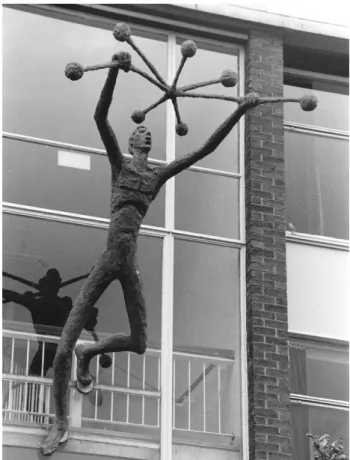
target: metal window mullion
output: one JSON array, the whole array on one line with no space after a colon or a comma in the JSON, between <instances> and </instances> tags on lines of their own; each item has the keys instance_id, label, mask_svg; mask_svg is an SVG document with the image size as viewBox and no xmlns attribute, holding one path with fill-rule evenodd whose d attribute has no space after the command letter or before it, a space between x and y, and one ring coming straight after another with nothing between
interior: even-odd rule
<instances>
[{"instance_id":1,"label":"metal window mullion","mask_svg":"<svg viewBox=\"0 0 350 460\"><path fill-rule=\"evenodd\" d=\"M240 218L239 227L240 231L239 236L239 240L244 243L246 239L245 230L245 160L245 120L243 116L239 122L238 126L239 140L238 146L239 150L239 171L240 175L239 182L239 220ZM244 52L244 48L240 46L239 51L238 68L239 88L239 92L238 96L243 98L245 89L244 72L245 60Z\"/></svg>"},{"instance_id":2,"label":"metal window mullion","mask_svg":"<svg viewBox=\"0 0 350 460\"><path fill-rule=\"evenodd\" d=\"M173 293L174 271L174 237L171 232L174 228L175 206L175 182L173 177L166 184L165 207L165 227L168 232L164 238L163 243L162 289L162 316L161 349L161 413L160 436L160 460L171 460L172 456L172 385L173 381L172 374L173 361L172 357L173 341ZM175 115L170 101L167 101L166 110L167 110L166 159L168 163L175 159ZM167 80L169 84L175 76L176 68L176 38L174 34L169 34L167 54L168 58L167 67Z\"/></svg>"}]
</instances>

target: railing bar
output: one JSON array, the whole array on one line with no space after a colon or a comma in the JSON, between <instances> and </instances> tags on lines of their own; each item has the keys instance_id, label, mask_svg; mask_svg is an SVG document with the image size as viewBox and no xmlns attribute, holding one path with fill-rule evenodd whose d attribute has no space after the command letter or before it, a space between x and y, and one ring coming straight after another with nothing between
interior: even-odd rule
<instances>
[{"instance_id":1,"label":"railing bar","mask_svg":"<svg viewBox=\"0 0 350 460\"><path fill-rule=\"evenodd\" d=\"M112 422L107 422L113 425L134 426L139 427L142 425L139 423L130 422L128 423L120 421L110 421ZM81 419L82 421L87 422L102 423L106 424L106 420L101 419L99 420L95 420L90 418L86 418L86 417ZM157 429L158 427L154 425L150 425L146 424L143 426L149 428Z\"/></svg>"},{"instance_id":2,"label":"railing bar","mask_svg":"<svg viewBox=\"0 0 350 460\"><path fill-rule=\"evenodd\" d=\"M10 370L10 374L13 374L14 359L14 355L15 339L16 338L12 337L11 344L11 351ZM9 384L9 401L8 406L11 411L13 408L13 381L11 380ZM9 420L12 420L12 416L10 412L9 415Z\"/></svg>"},{"instance_id":3,"label":"railing bar","mask_svg":"<svg viewBox=\"0 0 350 460\"><path fill-rule=\"evenodd\" d=\"M143 358L143 374L142 389L145 390L145 382L146 364L146 356L144 353ZM145 413L145 396L142 396L142 425L144 425Z\"/></svg>"},{"instance_id":4,"label":"railing bar","mask_svg":"<svg viewBox=\"0 0 350 460\"><path fill-rule=\"evenodd\" d=\"M34 382L31 387L31 399L30 412L31 420L33 423L34 419L33 415L35 412L35 390L36 385Z\"/></svg>"},{"instance_id":5,"label":"railing bar","mask_svg":"<svg viewBox=\"0 0 350 460\"><path fill-rule=\"evenodd\" d=\"M112 356L112 372L111 385L114 386L115 382L115 354L113 351Z\"/></svg>"},{"instance_id":6,"label":"railing bar","mask_svg":"<svg viewBox=\"0 0 350 460\"><path fill-rule=\"evenodd\" d=\"M45 352L45 342L46 341L42 342L42 355L41 360L42 358L41 367L41 373L40 375L43 379L44 375L44 368Z\"/></svg>"},{"instance_id":7,"label":"railing bar","mask_svg":"<svg viewBox=\"0 0 350 460\"><path fill-rule=\"evenodd\" d=\"M188 364L188 392L189 390L188 399L188 430L191 431L191 362L189 359Z\"/></svg>"},{"instance_id":8,"label":"railing bar","mask_svg":"<svg viewBox=\"0 0 350 460\"><path fill-rule=\"evenodd\" d=\"M111 391L117 393L123 393L131 395L141 396L143 395L147 397L156 398L160 398L160 392L154 392L146 390L138 390L130 388L116 387L111 388L111 386L99 384L101 385L96 385L96 389L107 391ZM20 381L34 383L38 384L42 383L47 384L52 384L52 379L36 377L28 377L20 375L14 375L12 376L8 374L3 374L3 380L9 380ZM69 384L70 388L75 386L74 382L70 382Z\"/></svg>"},{"instance_id":9,"label":"railing bar","mask_svg":"<svg viewBox=\"0 0 350 460\"><path fill-rule=\"evenodd\" d=\"M100 383L99 382L99 359L97 354L96 359L96 384Z\"/></svg>"},{"instance_id":10,"label":"railing bar","mask_svg":"<svg viewBox=\"0 0 350 460\"><path fill-rule=\"evenodd\" d=\"M159 354L157 358L158 362L158 373L157 386L157 390L160 391L160 374L161 376L160 369L160 356ZM157 401L157 427L161 426L160 425L160 398L158 398Z\"/></svg>"},{"instance_id":11,"label":"railing bar","mask_svg":"<svg viewBox=\"0 0 350 460\"><path fill-rule=\"evenodd\" d=\"M114 404L114 392L110 392L111 394L111 403L110 418L111 423L113 420Z\"/></svg>"},{"instance_id":12,"label":"railing bar","mask_svg":"<svg viewBox=\"0 0 350 460\"><path fill-rule=\"evenodd\" d=\"M28 403L28 382L25 382L25 391L24 404L24 408L22 408L26 411ZM27 418L27 416L25 416L25 421Z\"/></svg>"},{"instance_id":13,"label":"railing bar","mask_svg":"<svg viewBox=\"0 0 350 460\"><path fill-rule=\"evenodd\" d=\"M217 366L218 374L218 428L219 434L221 434L221 371L221 367L219 366Z\"/></svg>"},{"instance_id":14,"label":"railing bar","mask_svg":"<svg viewBox=\"0 0 350 460\"><path fill-rule=\"evenodd\" d=\"M38 416L47 416L47 415L52 417L55 415L53 414L41 413L34 411L29 411L25 413L27 413L33 417L33 415ZM16 413L22 413L22 415L24 411L22 410L13 410L10 412ZM11 411L8 409L2 409L3 412L9 412ZM99 420L97 421L106 422L105 420L104 420ZM91 418L90 420L92 420Z\"/></svg>"},{"instance_id":15,"label":"railing bar","mask_svg":"<svg viewBox=\"0 0 350 460\"><path fill-rule=\"evenodd\" d=\"M29 370L29 360L30 344L30 339L27 339L27 343L26 358L26 364L25 375L28 376Z\"/></svg>"},{"instance_id":16,"label":"railing bar","mask_svg":"<svg viewBox=\"0 0 350 460\"><path fill-rule=\"evenodd\" d=\"M127 387L129 390L130 386L130 354L128 351L127 356ZM126 417L126 423L129 423L129 413L130 397L128 393L127 394L127 398Z\"/></svg>"},{"instance_id":17,"label":"railing bar","mask_svg":"<svg viewBox=\"0 0 350 460\"><path fill-rule=\"evenodd\" d=\"M206 429L206 364L204 361L203 366L203 430L205 433Z\"/></svg>"},{"instance_id":18,"label":"railing bar","mask_svg":"<svg viewBox=\"0 0 350 460\"><path fill-rule=\"evenodd\" d=\"M95 388L94 390L95 394L94 409L94 419L97 420L97 409L98 395L98 391L101 391Z\"/></svg>"},{"instance_id":19,"label":"railing bar","mask_svg":"<svg viewBox=\"0 0 350 460\"><path fill-rule=\"evenodd\" d=\"M175 404L176 392L176 386L175 388L176 382L176 366L175 355L173 358L173 405L172 403L173 411L173 428L176 428L176 408Z\"/></svg>"},{"instance_id":20,"label":"railing bar","mask_svg":"<svg viewBox=\"0 0 350 460\"><path fill-rule=\"evenodd\" d=\"M51 387L51 385L47 385L46 388L46 402L45 413L49 414L50 405ZM45 417L46 424L47 423L49 423L49 416Z\"/></svg>"}]
</instances>

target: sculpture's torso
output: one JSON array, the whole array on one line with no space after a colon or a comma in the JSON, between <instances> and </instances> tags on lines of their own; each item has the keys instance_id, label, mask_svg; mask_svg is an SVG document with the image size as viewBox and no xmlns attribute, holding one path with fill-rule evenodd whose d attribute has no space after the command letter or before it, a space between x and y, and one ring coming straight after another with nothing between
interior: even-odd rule
<instances>
[{"instance_id":1,"label":"sculpture's torso","mask_svg":"<svg viewBox=\"0 0 350 460\"><path fill-rule=\"evenodd\" d=\"M111 216L107 246L109 249L116 249L120 241L132 240L136 241L137 236L143 219L147 212L150 205L157 195L159 191L159 170L148 168L140 171L136 169L132 161L128 159L124 161L123 165L119 172L115 172L112 167L112 186L110 212Z\"/></svg>"}]
</instances>

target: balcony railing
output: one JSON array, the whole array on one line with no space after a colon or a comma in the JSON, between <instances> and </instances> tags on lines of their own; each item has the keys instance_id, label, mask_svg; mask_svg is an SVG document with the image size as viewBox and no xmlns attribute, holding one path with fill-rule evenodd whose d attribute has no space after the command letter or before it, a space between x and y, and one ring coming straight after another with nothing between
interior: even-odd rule
<instances>
[{"instance_id":1,"label":"balcony railing","mask_svg":"<svg viewBox=\"0 0 350 460\"><path fill-rule=\"evenodd\" d=\"M160 424L160 349L148 348L146 354L141 356L126 352L111 354L112 366L107 369L100 368L97 357L91 363L91 371L96 381L94 391L87 396L82 396L75 390L74 383L76 362L74 356L72 370L72 379L70 383L70 423L74 426L107 430L117 430L158 436ZM228 443L234 433L231 422L233 411L229 393L232 393L233 359L194 353L175 351L173 355L173 427L179 437L188 437L192 439L220 438L220 443ZM60 337L52 335L38 334L9 330L3 330L3 420L41 424L49 424L54 412L54 404L52 386L52 368L45 376L45 360L50 353L54 352ZM34 356L40 364L38 375L30 375Z\"/></svg>"}]
</instances>

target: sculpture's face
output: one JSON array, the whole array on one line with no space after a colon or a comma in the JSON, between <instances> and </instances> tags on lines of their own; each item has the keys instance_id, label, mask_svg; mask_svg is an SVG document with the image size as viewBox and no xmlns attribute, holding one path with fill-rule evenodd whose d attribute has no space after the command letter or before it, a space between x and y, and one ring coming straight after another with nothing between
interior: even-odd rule
<instances>
[{"instance_id":1,"label":"sculpture's face","mask_svg":"<svg viewBox=\"0 0 350 460\"><path fill-rule=\"evenodd\" d=\"M152 145L151 133L147 128L143 126L139 126L132 134L129 140L129 153L132 155L147 155L151 149Z\"/></svg>"}]
</instances>

